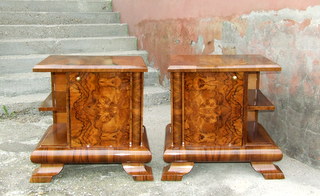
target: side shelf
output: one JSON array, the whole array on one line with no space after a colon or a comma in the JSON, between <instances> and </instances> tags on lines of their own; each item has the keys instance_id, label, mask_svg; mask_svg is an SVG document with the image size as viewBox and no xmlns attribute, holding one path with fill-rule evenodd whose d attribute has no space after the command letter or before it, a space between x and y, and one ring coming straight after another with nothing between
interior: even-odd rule
<instances>
[{"instance_id":1,"label":"side shelf","mask_svg":"<svg viewBox=\"0 0 320 196\"><path fill-rule=\"evenodd\" d=\"M39 108L39 111L56 111L56 108L53 107L52 100L52 93L50 93L47 97L41 104Z\"/></svg>"},{"instance_id":2,"label":"side shelf","mask_svg":"<svg viewBox=\"0 0 320 196\"><path fill-rule=\"evenodd\" d=\"M248 130L247 141L246 146L269 145L275 145L273 141L267 132L262 125L261 125L257 122L253 121L249 121L247 125Z\"/></svg>"},{"instance_id":3,"label":"side shelf","mask_svg":"<svg viewBox=\"0 0 320 196\"><path fill-rule=\"evenodd\" d=\"M62 146L66 146L68 145L67 138L67 128L65 123L60 123L58 124L54 124L50 126L42 139L39 143L39 147L46 147L51 146L49 147L57 146L61 147Z\"/></svg>"},{"instance_id":4,"label":"side shelf","mask_svg":"<svg viewBox=\"0 0 320 196\"><path fill-rule=\"evenodd\" d=\"M275 110L275 106L271 103L259 89L249 89L248 92L248 110Z\"/></svg>"},{"instance_id":5,"label":"side shelf","mask_svg":"<svg viewBox=\"0 0 320 196\"><path fill-rule=\"evenodd\" d=\"M54 92L49 94L46 99L42 102L39 108L39 111L50 111L65 112L66 110L66 92L54 91ZM54 99L53 97L54 95Z\"/></svg>"}]
</instances>

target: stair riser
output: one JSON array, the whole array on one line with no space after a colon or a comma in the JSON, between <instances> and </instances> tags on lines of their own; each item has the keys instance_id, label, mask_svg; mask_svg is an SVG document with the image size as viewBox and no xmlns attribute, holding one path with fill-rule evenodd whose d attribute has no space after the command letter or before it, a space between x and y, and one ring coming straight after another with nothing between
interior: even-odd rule
<instances>
[{"instance_id":1,"label":"stair riser","mask_svg":"<svg viewBox=\"0 0 320 196\"><path fill-rule=\"evenodd\" d=\"M81 37L95 37L118 36L124 36L128 35L127 25L115 24L110 24L106 25L61 25L63 26L55 25L46 26L44 25L27 25L15 26L11 25L5 26L7 25L0 26L0 35L1 39L9 39L26 38L30 39L35 38L58 38Z\"/></svg>"},{"instance_id":2,"label":"stair riser","mask_svg":"<svg viewBox=\"0 0 320 196\"><path fill-rule=\"evenodd\" d=\"M53 40L47 41L49 40L29 41L25 42L19 41L20 42L4 41L0 42L0 55L14 55L37 54L59 54L72 53L105 52L112 51L137 50L137 42L136 38L130 37L124 38L98 39L73 39Z\"/></svg>"},{"instance_id":3,"label":"stair riser","mask_svg":"<svg viewBox=\"0 0 320 196\"><path fill-rule=\"evenodd\" d=\"M111 12L105 13L102 12L98 13L87 13L73 12L75 13L67 12L63 12L59 13L59 12L54 13L46 12L29 12L31 13L25 12L20 13L10 12L0 12L0 25L15 25L38 24L43 24L41 25L50 24L101 24L118 23L120 22L119 17L119 13L115 13Z\"/></svg>"},{"instance_id":4,"label":"stair riser","mask_svg":"<svg viewBox=\"0 0 320 196\"><path fill-rule=\"evenodd\" d=\"M39 93L48 92L51 87L50 84L51 82L50 77L34 77L29 79L13 80L0 78L0 85L1 89L0 92L0 96L12 97L15 96L31 94Z\"/></svg>"},{"instance_id":5,"label":"stair riser","mask_svg":"<svg viewBox=\"0 0 320 196\"><path fill-rule=\"evenodd\" d=\"M22 1L1 1L0 4L0 11L21 11L44 12L95 12L112 11L112 5L111 1L105 2L96 2L74 1Z\"/></svg>"},{"instance_id":6,"label":"stair riser","mask_svg":"<svg viewBox=\"0 0 320 196\"><path fill-rule=\"evenodd\" d=\"M159 73L157 72L146 72L144 75L144 85L147 86L154 86L159 85Z\"/></svg>"},{"instance_id":7,"label":"stair riser","mask_svg":"<svg viewBox=\"0 0 320 196\"><path fill-rule=\"evenodd\" d=\"M46 57L41 58L43 57L37 58L37 57L35 58L30 58L12 59L8 59L0 60L0 67L1 73L0 71L0 76L4 74L20 73L24 73L31 72L33 67L38 63Z\"/></svg>"}]
</instances>

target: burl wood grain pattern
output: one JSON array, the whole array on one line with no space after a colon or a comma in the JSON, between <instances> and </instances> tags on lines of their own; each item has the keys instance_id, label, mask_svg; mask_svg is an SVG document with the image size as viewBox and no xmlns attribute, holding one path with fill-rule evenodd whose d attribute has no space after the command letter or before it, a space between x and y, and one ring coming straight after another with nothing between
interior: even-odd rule
<instances>
[{"instance_id":1,"label":"burl wood grain pattern","mask_svg":"<svg viewBox=\"0 0 320 196\"><path fill-rule=\"evenodd\" d=\"M130 87L131 73L69 73L70 88L70 103L71 147L82 147L105 146L110 146L114 147L119 146L128 146L129 142L130 116Z\"/></svg>"},{"instance_id":2,"label":"burl wood grain pattern","mask_svg":"<svg viewBox=\"0 0 320 196\"><path fill-rule=\"evenodd\" d=\"M182 128L183 122L182 117L183 119L182 108L182 102L183 97L182 92L183 92L182 85L182 74L180 73L172 73L171 76L171 90L172 118L172 124L174 132L173 137L173 144L178 146L182 145Z\"/></svg>"},{"instance_id":3,"label":"burl wood grain pattern","mask_svg":"<svg viewBox=\"0 0 320 196\"><path fill-rule=\"evenodd\" d=\"M285 178L283 173L280 168L276 165L275 165L271 162L251 162L251 166L258 172L262 174L265 179L283 179Z\"/></svg>"},{"instance_id":4,"label":"burl wood grain pattern","mask_svg":"<svg viewBox=\"0 0 320 196\"><path fill-rule=\"evenodd\" d=\"M30 179L30 182L33 183L47 183L51 182L53 176L54 176L60 173L62 170L64 166L64 164L41 164L41 166L39 168L35 169Z\"/></svg>"},{"instance_id":5,"label":"burl wood grain pattern","mask_svg":"<svg viewBox=\"0 0 320 196\"><path fill-rule=\"evenodd\" d=\"M132 124L130 138L130 145L133 146L139 146L141 141L141 131L143 126L142 122L143 100L143 74L141 73L132 73L132 96L131 94L132 102L132 111L131 109L132 117Z\"/></svg>"},{"instance_id":6,"label":"burl wood grain pattern","mask_svg":"<svg viewBox=\"0 0 320 196\"><path fill-rule=\"evenodd\" d=\"M184 175L190 172L192 169L194 165L194 163L192 162L175 162L163 168L163 171L161 180L164 181L181 181Z\"/></svg>"},{"instance_id":7,"label":"burl wood grain pattern","mask_svg":"<svg viewBox=\"0 0 320 196\"><path fill-rule=\"evenodd\" d=\"M225 146L233 145L238 146L242 146L243 120L243 114L244 104L243 100L244 94L244 73L186 73L184 80L185 84L184 97L184 141L186 145Z\"/></svg>"},{"instance_id":8,"label":"burl wood grain pattern","mask_svg":"<svg viewBox=\"0 0 320 196\"><path fill-rule=\"evenodd\" d=\"M142 163L122 163L123 168L129 175L133 175L132 176L135 181L153 181L153 179L152 168Z\"/></svg>"}]
</instances>

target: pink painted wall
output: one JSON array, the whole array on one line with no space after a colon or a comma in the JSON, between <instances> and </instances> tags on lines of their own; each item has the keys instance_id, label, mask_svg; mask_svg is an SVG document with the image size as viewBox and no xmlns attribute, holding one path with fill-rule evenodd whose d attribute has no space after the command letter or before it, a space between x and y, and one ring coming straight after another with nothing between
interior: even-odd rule
<instances>
[{"instance_id":1,"label":"pink painted wall","mask_svg":"<svg viewBox=\"0 0 320 196\"><path fill-rule=\"evenodd\" d=\"M320 58L320 0L202 0L113 0L114 11L120 11L122 22L128 23L130 33L138 38L139 49L148 51L150 64L161 71L160 81L167 81L168 56L172 54L260 54L276 62L282 66L282 72L262 74L261 79L261 89L272 101L278 108L274 111L259 114L260 121L267 129L271 135L286 154L320 169Z\"/></svg>"},{"instance_id":2,"label":"pink painted wall","mask_svg":"<svg viewBox=\"0 0 320 196\"><path fill-rule=\"evenodd\" d=\"M121 21L129 24L129 28L132 33L136 32L136 25L145 20L155 20L176 19L183 18L181 19L196 18L219 17L225 17L246 14L255 11L280 10L284 8L295 9L305 9L310 6L318 5L320 4L320 0L247 0L113 0L113 10L121 13Z\"/></svg>"}]
</instances>

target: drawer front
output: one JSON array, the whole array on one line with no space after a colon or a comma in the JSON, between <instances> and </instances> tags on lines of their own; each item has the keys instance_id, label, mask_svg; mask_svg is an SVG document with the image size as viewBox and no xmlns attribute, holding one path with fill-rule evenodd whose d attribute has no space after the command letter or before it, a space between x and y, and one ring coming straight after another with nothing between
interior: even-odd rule
<instances>
[{"instance_id":1,"label":"drawer front","mask_svg":"<svg viewBox=\"0 0 320 196\"><path fill-rule=\"evenodd\" d=\"M69 80L70 111L70 135L71 147L104 147L108 146L113 147L128 146L129 142L130 118L130 99L131 93L130 80L131 76L130 73L69 73Z\"/></svg>"},{"instance_id":2,"label":"drawer front","mask_svg":"<svg viewBox=\"0 0 320 196\"><path fill-rule=\"evenodd\" d=\"M184 78L184 141L186 145L196 146L200 145L211 146L242 146L244 104L243 100L244 94L244 73L185 73Z\"/></svg>"}]
</instances>

